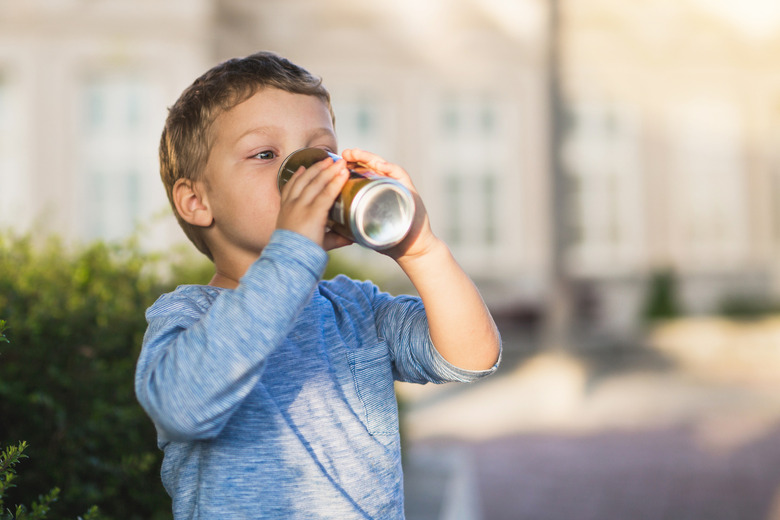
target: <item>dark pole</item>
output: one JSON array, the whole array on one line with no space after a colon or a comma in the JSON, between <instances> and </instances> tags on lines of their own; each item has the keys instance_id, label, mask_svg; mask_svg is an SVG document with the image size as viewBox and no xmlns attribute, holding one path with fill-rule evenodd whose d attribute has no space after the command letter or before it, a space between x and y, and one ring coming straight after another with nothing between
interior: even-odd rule
<instances>
[{"instance_id":1,"label":"dark pole","mask_svg":"<svg viewBox=\"0 0 780 520\"><path fill-rule=\"evenodd\" d=\"M570 346L571 312L571 289L565 261L567 245L567 228L568 218L565 170L561 159L561 153L564 136L565 116L564 96L561 85L561 72L562 32L560 0L548 0L548 54L547 59L548 77L549 115L550 218L551 245L550 286L546 312L544 346L547 350L568 350Z\"/></svg>"}]
</instances>

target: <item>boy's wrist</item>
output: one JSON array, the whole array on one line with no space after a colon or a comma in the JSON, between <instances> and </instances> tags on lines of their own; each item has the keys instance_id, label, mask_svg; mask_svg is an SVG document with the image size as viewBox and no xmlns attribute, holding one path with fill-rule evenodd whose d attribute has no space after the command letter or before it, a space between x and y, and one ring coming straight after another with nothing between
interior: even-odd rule
<instances>
[{"instance_id":1,"label":"boy's wrist","mask_svg":"<svg viewBox=\"0 0 780 520\"><path fill-rule=\"evenodd\" d=\"M420 269L425 269L431 266L442 265L439 263L453 257L449 248L445 242L432 235L431 240L420 251L405 254L396 258L396 261L403 271L408 275Z\"/></svg>"},{"instance_id":2,"label":"boy's wrist","mask_svg":"<svg viewBox=\"0 0 780 520\"><path fill-rule=\"evenodd\" d=\"M263 255L267 257L278 257L285 261L294 261L307 269L317 278L321 277L328 262L328 254L319 244L307 237L294 231L285 229L275 229L268 244L264 249Z\"/></svg>"}]
</instances>

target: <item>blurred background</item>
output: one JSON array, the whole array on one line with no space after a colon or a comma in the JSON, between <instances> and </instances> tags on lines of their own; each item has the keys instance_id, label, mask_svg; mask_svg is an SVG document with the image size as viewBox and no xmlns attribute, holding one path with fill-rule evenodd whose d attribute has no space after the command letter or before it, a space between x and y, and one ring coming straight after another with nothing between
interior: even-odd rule
<instances>
[{"instance_id":1,"label":"blurred background","mask_svg":"<svg viewBox=\"0 0 780 520\"><path fill-rule=\"evenodd\" d=\"M322 77L332 95L340 147L363 147L407 168L421 193L435 227L481 290L504 336L504 363L497 376L468 387L399 388L407 447L408 517L464 519L780 518L780 392L780 125L780 4L775 0L362 0L0 0L0 226L14 234L62 238L61 255L80 244L119 244L132 237L135 254L175 255L189 274L202 268L203 260L181 253L187 241L171 216L157 172L157 144L167 108L196 77L220 60L272 49ZM353 246L333 254L334 262L395 292L412 292L393 262ZM0 317L10 321L8 354L0 358L0 371L36 336L14 338L14 299L0 295ZM0 441L7 444L29 435L0 414ZM7 262L9 295L21 263ZM31 306L41 299L31 281Z\"/></svg>"}]
</instances>

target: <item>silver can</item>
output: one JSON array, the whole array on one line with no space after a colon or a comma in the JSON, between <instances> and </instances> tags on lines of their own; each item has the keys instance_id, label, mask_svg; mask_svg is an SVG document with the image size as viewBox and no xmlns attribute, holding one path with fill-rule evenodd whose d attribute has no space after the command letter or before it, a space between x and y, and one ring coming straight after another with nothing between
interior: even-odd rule
<instances>
[{"instance_id":1,"label":"silver can","mask_svg":"<svg viewBox=\"0 0 780 520\"><path fill-rule=\"evenodd\" d=\"M329 227L334 231L349 239L366 247L376 250L388 249L400 243L408 234L414 218L415 208L413 196L407 188L394 179L377 174L361 164L347 163L350 175L329 213ZM278 171L277 184L280 191L294 173L302 166L306 168L329 157L338 160L342 157L319 148L304 148L289 155L283 162Z\"/></svg>"}]
</instances>

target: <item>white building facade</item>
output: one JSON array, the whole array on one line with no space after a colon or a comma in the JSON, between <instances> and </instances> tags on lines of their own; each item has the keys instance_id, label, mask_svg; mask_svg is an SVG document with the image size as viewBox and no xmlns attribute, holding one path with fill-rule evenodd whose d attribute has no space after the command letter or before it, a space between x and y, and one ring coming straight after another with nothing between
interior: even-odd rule
<instances>
[{"instance_id":1,"label":"white building facade","mask_svg":"<svg viewBox=\"0 0 780 520\"><path fill-rule=\"evenodd\" d=\"M101 1L97 2L36 0L16 2L0 1L0 224L21 231L58 234L75 240L118 239L128 236L165 206L165 196L160 187L156 149L167 106L192 79L192 74L208 64L209 48L201 37L211 29L211 7L210 2L181 0L126 2ZM167 228L155 241L162 244L173 238L171 227Z\"/></svg>"},{"instance_id":2,"label":"white building facade","mask_svg":"<svg viewBox=\"0 0 780 520\"><path fill-rule=\"evenodd\" d=\"M780 166L777 150L777 129L780 122L780 62L780 8L765 14L763 22L769 30L760 33L740 27L734 13L720 13L713 1L644 0L627 4L609 0L564 1L562 73L569 119L564 150L566 172L572 180L571 200L573 228L568 255L571 276L599 287L605 320L629 328L641 311L649 277L660 270L671 269L679 281L681 306L690 313L708 313L740 298L780 302L778 270L778 207ZM744 5L745 15L755 6Z\"/></svg>"},{"instance_id":3,"label":"white building facade","mask_svg":"<svg viewBox=\"0 0 780 520\"><path fill-rule=\"evenodd\" d=\"M551 281L552 231L547 2L540 0L443 0L380 2L293 0L0 0L0 226L62 235L74 240L119 239L138 230L155 250L186 240L169 211L157 170L157 144L167 108L196 77L218 61L264 49L276 51L323 77L333 97L340 146L369 149L407 168L422 194L433 224L496 309L544 308ZM626 2L561 0L561 74L566 116L561 157L567 181L565 266L570 279L594 289L602 325L621 331L635 327L649 275L660 268L672 268L679 274L686 306L695 312L709 312L724 298L742 293L780 299L780 154L777 143L780 127L780 43L775 30L756 43L702 9L699 1ZM396 267L374 253L352 248L343 254L377 272L391 287L400 277Z\"/></svg>"}]
</instances>

